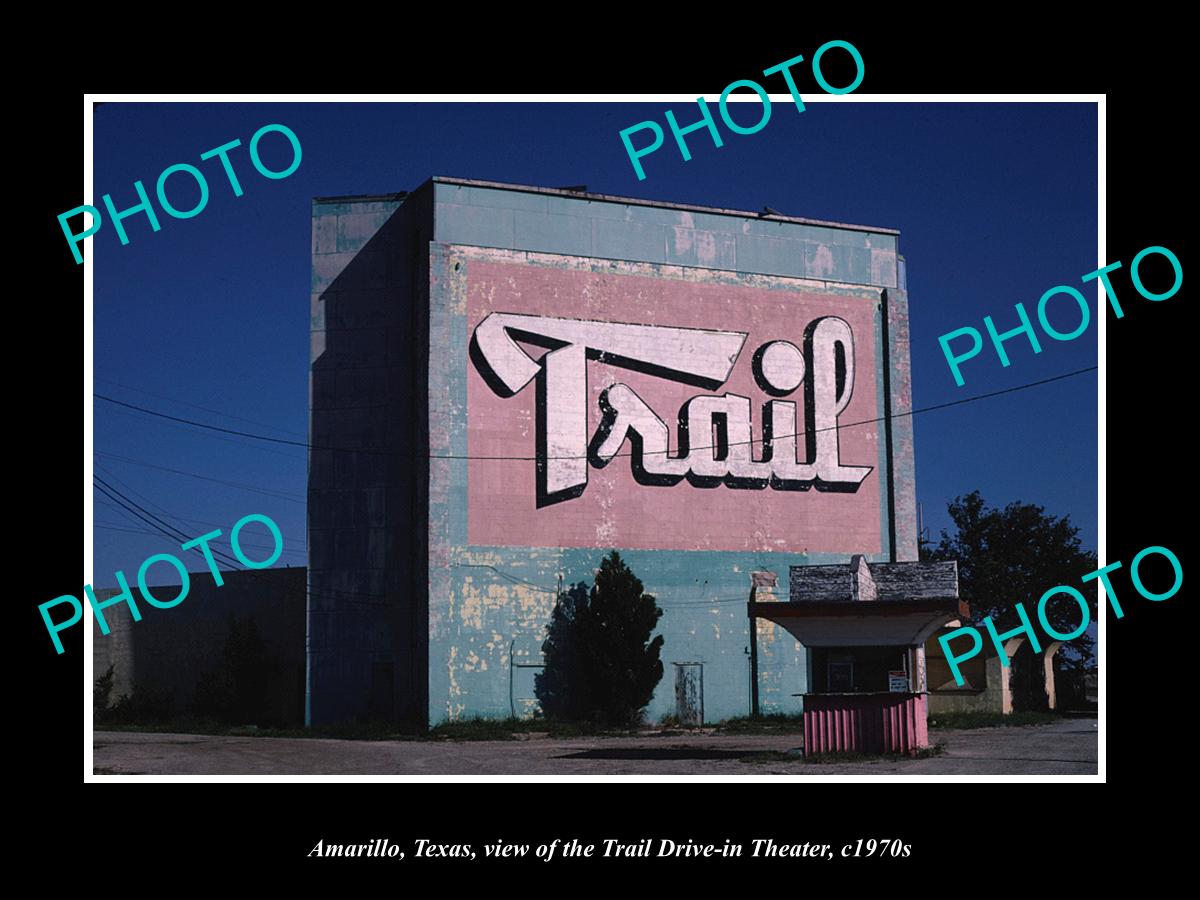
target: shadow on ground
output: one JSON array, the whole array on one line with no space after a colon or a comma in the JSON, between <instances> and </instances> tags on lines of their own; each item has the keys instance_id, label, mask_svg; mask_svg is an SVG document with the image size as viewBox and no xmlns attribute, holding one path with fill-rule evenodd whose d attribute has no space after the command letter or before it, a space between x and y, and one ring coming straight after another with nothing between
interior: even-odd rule
<instances>
[{"instance_id":1,"label":"shadow on ground","mask_svg":"<svg viewBox=\"0 0 1200 900\"><path fill-rule=\"evenodd\" d=\"M760 757L764 752L760 749L732 750L709 749L690 747L668 748L636 748L609 748L589 750L555 756L556 759L607 760L745 760ZM799 751L795 757L800 758Z\"/></svg>"}]
</instances>

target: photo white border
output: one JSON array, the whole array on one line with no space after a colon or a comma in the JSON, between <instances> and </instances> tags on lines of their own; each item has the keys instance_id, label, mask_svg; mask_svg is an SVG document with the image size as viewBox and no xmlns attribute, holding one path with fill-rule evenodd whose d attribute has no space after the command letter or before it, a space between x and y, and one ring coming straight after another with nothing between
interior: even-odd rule
<instances>
[{"instance_id":1,"label":"photo white border","mask_svg":"<svg viewBox=\"0 0 1200 900\"><path fill-rule=\"evenodd\" d=\"M1106 782L1106 732L1105 599L1097 579L1098 770L1096 775L637 775L97 775L93 773L93 638L88 605L81 624L84 629L84 783L111 782L512 782L802 782ZM287 103L291 102L372 103L694 103L698 94L502 94L127 94L84 94L84 204L94 206L93 157L93 103ZM825 102L848 103L1097 103L1097 269L1106 265L1106 94L858 94L841 95L814 94L804 97L804 104ZM93 285L95 244L84 255L84 531L84 584L92 584L93 554ZM1098 495L1098 560L1101 567L1107 564L1106 515L1106 436L1105 295L1098 279L1098 394L1097 427ZM758 94L729 95L728 102L758 102ZM790 94L769 94L772 103L792 101Z\"/></svg>"}]
</instances>

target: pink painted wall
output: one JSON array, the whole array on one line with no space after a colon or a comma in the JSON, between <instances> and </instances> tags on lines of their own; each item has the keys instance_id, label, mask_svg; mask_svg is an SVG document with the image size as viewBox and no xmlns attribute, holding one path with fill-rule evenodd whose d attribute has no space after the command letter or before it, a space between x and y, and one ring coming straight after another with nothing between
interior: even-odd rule
<instances>
[{"instance_id":1,"label":"pink painted wall","mask_svg":"<svg viewBox=\"0 0 1200 900\"><path fill-rule=\"evenodd\" d=\"M535 383L507 398L496 395L472 363L468 361L468 527L470 544L505 546L610 547L645 549L866 553L881 552L880 425L839 427L841 465L875 467L854 493L694 487L686 481L668 487L640 485L632 478L629 456L620 454L603 469L588 467L588 485L579 497L537 509L535 485ZM599 392L617 381L630 385L670 427L673 452L679 406L691 397L729 392L751 397L753 437L761 438L761 405L770 399L755 382L750 360L760 344L785 339L802 348L806 325L820 316L837 316L849 323L854 337L855 375L852 397L838 420L843 425L879 416L873 314L878 298L868 290L854 296L779 287L786 279L755 278L757 286L720 284L712 273L684 269L675 277L619 273L606 263L603 272L473 259L467 265L467 339L490 313L511 313L742 332L749 332L727 382L714 392L595 361L588 361L588 436L600 423ZM803 429L803 387L784 399L798 402ZM527 457L522 460L475 459L480 456ZM522 344L536 360L546 351Z\"/></svg>"}]
</instances>

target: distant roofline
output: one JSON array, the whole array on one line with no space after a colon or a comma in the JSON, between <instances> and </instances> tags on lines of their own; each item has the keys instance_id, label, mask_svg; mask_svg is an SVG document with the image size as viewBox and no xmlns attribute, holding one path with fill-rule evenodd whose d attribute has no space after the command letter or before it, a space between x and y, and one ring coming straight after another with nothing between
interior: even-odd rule
<instances>
[{"instance_id":1,"label":"distant roofline","mask_svg":"<svg viewBox=\"0 0 1200 900\"><path fill-rule=\"evenodd\" d=\"M888 227L860 225L776 214L767 214L749 211L643 199L562 189L440 176L432 176L427 182L464 186L489 188L612 203L668 209L805 225L899 236L900 230ZM398 192L394 194L370 195L352 195L314 198L312 202L374 202L402 200L412 192Z\"/></svg>"}]
</instances>

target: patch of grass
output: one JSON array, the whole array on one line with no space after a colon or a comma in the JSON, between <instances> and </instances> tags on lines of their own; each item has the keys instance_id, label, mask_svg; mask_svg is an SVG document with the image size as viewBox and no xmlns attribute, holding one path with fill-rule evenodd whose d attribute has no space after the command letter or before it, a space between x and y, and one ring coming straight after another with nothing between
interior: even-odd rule
<instances>
[{"instance_id":1,"label":"patch of grass","mask_svg":"<svg viewBox=\"0 0 1200 900\"><path fill-rule=\"evenodd\" d=\"M946 753L946 746L943 742L939 742L929 747L919 748L910 758L921 759L944 756Z\"/></svg>"},{"instance_id":2,"label":"patch of grass","mask_svg":"<svg viewBox=\"0 0 1200 900\"><path fill-rule=\"evenodd\" d=\"M363 740L424 740L455 741L520 740L526 734L543 734L553 738L566 738L600 736L686 736L694 730L681 727L670 716L663 720L661 729L650 732L634 727L622 728L591 722L569 722L538 717L522 719L474 717L440 724L423 733L414 726L391 722L357 723L308 729L296 727L263 727L251 725L230 725L205 716L183 715L170 718L149 718L138 721L97 720L96 729L112 731L293 738ZM717 734L742 735L803 734L803 719L801 715L771 714L757 717L740 717L721 722L713 729Z\"/></svg>"},{"instance_id":3,"label":"patch of grass","mask_svg":"<svg viewBox=\"0 0 1200 900\"><path fill-rule=\"evenodd\" d=\"M805 762L813 764L859 763L866 762L899 761L937 757L945 755L946 748L944 743L938 743L930 747L918 748L913 754L893 753L877 754L858 752L835 752L819 754L813 754L804 758Z\"/></svg>"},{"instance_id":4,"label":"patch of grass","mask_svg":"<svg viewBox=\"0 0 1200 900\"><path fill-rule=\"evenodd\" d=\"M492 719L475 717L440 724L430 729L427 736L432 739L459 741L513 740L515 732L530 731L522 720L512 719Z\"/></svg>"},{"instance_id":5,"label":"patch of grass","mask_svg":"<svg viewBox=\"0 0 1200 900\"><path fill-rule=\"evenodd\" d=\"M300 728L256 728L252 726L242 726L235 731L228 732L270 737L300 737L373 741L384 740L417 740L421 736L419 731L415 726L394 722L366 722L325 726L308 729Z\"/></svg>"},{"instance_id":6,"label":"patch of grass","mask_svg":"<svg viewBox=\"0 0 1200 900\"><path fill-rule=\"evenodd\" d=\"M767 715L738 717L725 720L717 724L716 729L718 734L758 735L767 734L796 734L803 733L803 715L777 713Z\"/></svg>"},{"instance_id":7,"label":"patch of grass","mask_svg":"<svg viewBox=\"0 0 1200 900\"><path fill-rule=\"evenodd\" d=\"M590 722L570 722L536 717L531 719L495 718L474 717L440 724L430 729L426 737L436 740L471 741L500 740L517 740L520 734L546 734L553 738L565 738L602 735L615 736L637 734L637 729L621 729Z\"/></svg>"},{"instance_id":8,"label":"patch of grass","mask_svg":"<svg viewBox=\"0 0 1200 900\"><path fill-rule=\"evenodd\" d=\"M928 722L930 728L951 729L972 729L1050 724L1061 720L1061 716L1051 712L1019 711L1006 715L994 712L973 711L969 712L949 712L930 715Z\"/></svg>"},{"instance_id":9,"label":"patch of grass","mask_svg":"<svg viewBox=\"0 0 1200 900\"><path fill-rule=\"evenodd\" d=\"M528 730L548 732L551 737L558 738L565 738L587 736L637 736L642 732L636 727L623 728L587 722L567 722L542 719L526 720L531 726Z\"/></svg>"},{"instance_id":10,"label":"patch of grass","mask_svg":"<svg viewBox=\"0 0 1200 900\"><path fill-rule=\"evenodd\" d=\"M196 734L227 734L230 727L209 719L194 717L181 717L173 719L151 719L135 721L121 721L109 719L97 719L94 723L96 730L122 732L177 733Z\"/></svg>"},{"instance_id":11,"label":"patch of grass","mask_svg":"<svg viewBox=\"0 0 1200 900\"><path fill-rule=\"evenodd\" d=\"M385 740L446 740L459 741L516 740L518 735L540 732L556 738L600 735L636 735L636 730L622 730L591 723L575 723L541 719L491 719L478 717L440 724L424 733L415 726L392 722L367 722L310 728L261 727L253 725L231 725L202 716L181 716L168 719L149 719L138 721L96 721L97 730L155 733L173 733L251 737L266 737L376 741Z\"/></svg>"},{"instance_id":12,"label":"patch of grass","mask_svg":"<svg viewBox=\"0 0 1200 900\"><path fill-rule=\"evenodd\" d=\"M413 728L389 722L347 724L307 729L301 728L259 727L252 725L230 725L202 717L184 716L172 719L131 722L98 722L95 727L99 730L133 732L293 738L362 740L415 740L421 735Z\"/></svg>"}]
</instances>

